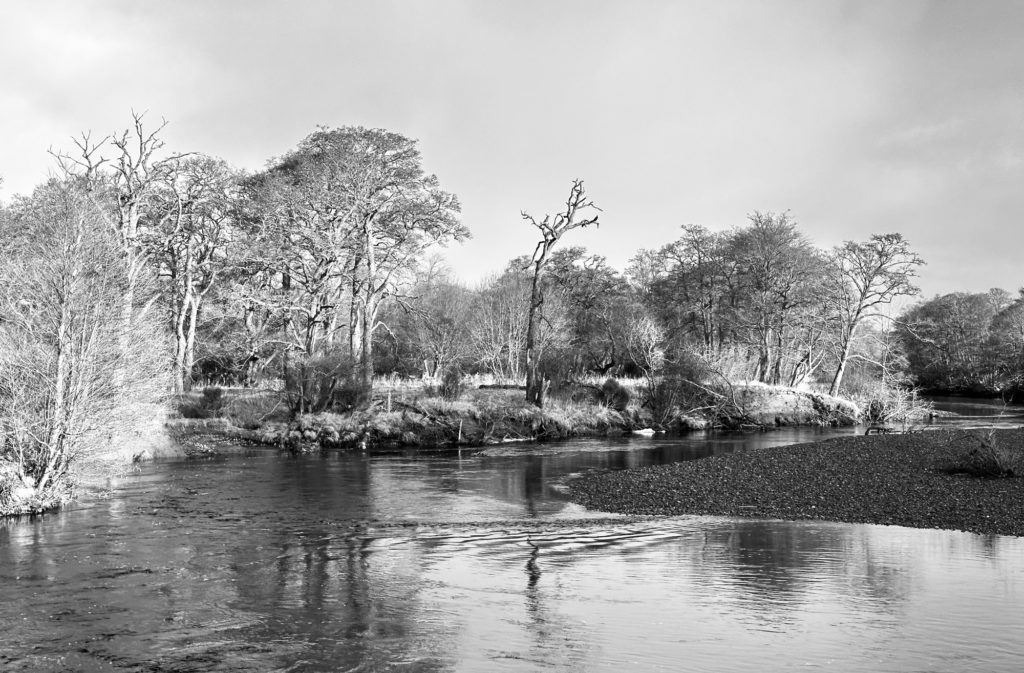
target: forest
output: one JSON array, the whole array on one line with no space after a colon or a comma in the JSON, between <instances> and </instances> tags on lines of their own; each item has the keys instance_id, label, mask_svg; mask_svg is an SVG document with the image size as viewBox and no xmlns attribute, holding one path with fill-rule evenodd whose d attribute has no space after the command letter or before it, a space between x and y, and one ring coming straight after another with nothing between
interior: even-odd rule
<instances>
[{"instance_id":1,"label":"forest","mask_svg":"<svg viewBox=\"0 0 1024 673\"><path fill-rule=\"evenodd\" d=\"M521 212L522 226L536 230L538 243L475 284L466 284L443 262L443 249L472 235L460 216L459 200L426 170L416 141L394 132L356 127L318 128L259 172L244 172L215 157L166 147L160 124L134 114L129 128L101 139L86 133L54 151L55 177L0 207L0 498L58 498L71 464L88 459L176 395L204 387L269 388L280 392L291 414L365 408L382 377L456 381L472 374L497 384L526 385L529 403L543 407L547 395L572 382L626 378L644 380L644 406L695 406L732 381L812 389L863 402L892 400L913 390L999 394L1017 390L1024 375L1024 296L998 289L982 294L954 293L910 304L920 294L914 279L924 261L898 232L879 233L829 249L818 247L802 232L792 212L755 211L727 232L687 224L659 249L638 250L622 271L586 250L586 227L623 225L598 221L600 194L592 202L581 179L571 183L566 202L543 218ZM893 301L910 307L894 313Z\"/></svg>"}]
</instances>

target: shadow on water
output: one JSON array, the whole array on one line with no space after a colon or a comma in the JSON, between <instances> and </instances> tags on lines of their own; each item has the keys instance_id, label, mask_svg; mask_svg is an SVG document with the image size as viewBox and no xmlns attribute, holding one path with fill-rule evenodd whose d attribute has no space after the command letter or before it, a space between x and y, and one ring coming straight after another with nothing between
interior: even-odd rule
<instances>
[{"instance_id":1,"label":"shadow on water","mask_svg":"<svg viewBox=\"0 0 1024 673\"><path fill-rule=\"evenodd\" d=\"M148 465L119 483L107 499L92 500L51 515L0 523L0 615L7 629L0 643L0 669L15 671L280 671L675 670L683 660L693 670L760 671L810 665L848 671L901 670L1021 670L1024 660L1016 645L1016 630L1024 620L1024 547L1018 539L877 526L706 518L626 518L585 511L566 500L564 480L584 472L664 463L825 437L832 433L804 429L763 435L581 441L557 445L497 447L480 453L392 456L335 453L292 457L262 450L212 461L183 461Z\"/></svg>"}]
</instances>

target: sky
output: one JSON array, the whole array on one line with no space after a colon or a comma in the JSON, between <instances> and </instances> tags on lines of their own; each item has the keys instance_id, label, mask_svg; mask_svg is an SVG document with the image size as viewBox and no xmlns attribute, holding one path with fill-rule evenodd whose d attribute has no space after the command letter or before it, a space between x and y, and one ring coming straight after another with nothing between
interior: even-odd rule
<instances>
[{"instance_id":1,"label":"sky","mask_svg":"<svg viewBox=\"0 0 1024 673\"><path fill-rule=\"evenodd\" d=\"M207 153L256 172L321 125L385 128L419 140L424 168L459 198L473 240L445 251L455 275L472 284L501 269L511 257L533 253L537 232L521 219L521 210L539 216L561 209L574 179L583 179L588 196L602 209L599 228L568 232L559 245L582 245L622 271L640 248L658 248L678 238L682 224L699 224L720 232L744 225L752 211L789 211L809 240L824 248L879 233L900 232L927 262L918 276L923 295L1024 286L1024 1L669 0L422 0L308 1L258 0L77 1L2 0L0 15L0 201L31 190L54 170L48 149L69 149L72 137L88 131L97 137L129 127L133 109L154 125L167 120L163 134L170 149Z\"/></svg>"}]
</instances>

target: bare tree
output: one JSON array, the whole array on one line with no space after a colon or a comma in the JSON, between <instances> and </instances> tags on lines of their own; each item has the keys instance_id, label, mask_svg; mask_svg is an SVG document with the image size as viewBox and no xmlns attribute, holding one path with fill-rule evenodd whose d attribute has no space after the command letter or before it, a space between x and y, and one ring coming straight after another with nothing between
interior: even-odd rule
<instances>
[{"instance_id":1,"label":"bare tree","mask_svg":"<svg viewBox=\"0 0 1024 673\"><path fill-rule=\"evenodd\" d=\"M82 191L56 180L38 189L32 197L16 203L0 224L0 317L0 513L38 511L59 505L71 496L69 475L73 467L112 449L112 437L130 431L154 412L152 406L166 391L166 362L161 356L164 345L145 310L136 310L127 324L119 311L126 287L141 280L131 277L114 233L102 225L103 216Z\"/></svg>"},{"instance_id":2,"label":"bare tree","mask_svg":"<svg viewBox=\"0 0 1024 673\"><path fill-rule=\"evenodd\" d=\"M145 128L144 114L132 111L133 127L96 140L87 132L72 140L77 148L75 153L51 151L65 177L76 181L96 207L96 213L116 234L127 273L120 313L127 326L135 310L136 292L148 261L140 228L147 212L157 198L161 188L170 182L179 162L186 154L165 155L165 142L160 135L168 123L165 119L152 130Z\"/></svg>"},{"instance_id":3,"label":"bare tree","mask_svg":"<svg viewBox=\"0 0 1024 673\"><path fill-rule=\"evenodd\" d=\"M756 211L749 216L750 224L730 237L727 255L733 259L738 270L732 291L737 295L732 314L734 329L756 358L753 363L753 375L759 381L779 386L787 379L786 371L794 366L792 358L801 359L806 347L793 348L794 343L804 342L808 324L819 322L814 310L820 304L824 258L798 230L795 222L787 211L779 214Z\"/></svg>"},{"instance_id":4,"label":"bare tree","mask_svg":"<svg viewBox=\"0 0 1024 673\"><path fill-rule=\"evenodd\" d=\"M665 344L665 330L654 320L648 316L641 316L639 319L632 321L627 329L626 343L627 351L632 361L644 374L649 390L654 390L657 374L663 367L666 361Z\"/></svg>"},{"instance_id":5,"label":"bare tree","mask_svg":"<svg viewBox=\"0 0 1024 673\"><path fill-rule=\"evenodd\" d=\"M833 252L836 312L839 320L838 349L838 363L830 388L830 395L838 395L858 328L864 320L877 314L879 307L891 303L896 296L915 295L920 291L912 283L918 267L924 264L922 258L910 250L908 242L898 233L872 235L869 241L862 243L847 241Z\"/></svg>"},{"instance_id":6,"label":"bare tree","mask_svg":"<svg viewBox=\"0 0 1024 673\"><path fill-rule=\"evenodd\" d=\"M290 327L300 322L307 336L299 352L311 356L322 346L327 351L335 332L348 328L350 357L358 359L359 383L369 390L373 380L373 333L380 327L379 312L385 301L399 294L399 287L410 281L417 260L433 246L468 238L469 232L458 219L460 207L456 196L441 189L437 177L424 171L416 141L381 129L346 128L317 130L254 182L254 221L258 226L252 227L256 265L280 270L280 283L270 284L271 295L289 301ZM342 299L348 300L348 312L339 310Z\"/></svg>"},{"instance_id":7,"label":"bare tree","mask_svg":"<svg viewBox=\"0 0 1024 673\"><path fill-rule=\"evenodd\" d=\"M434 264L414 288L415 303L395 302L395 306L398 310L399 324L389 331L392 337L405 342L404 346L415 354L425 376L440 376L451 368L461 366L468 358L471 293L467 288L451 278L449 270L445 269L438 272Z\"/></svg>"},{"instance_id":8,"label":"bare tree","mask_svg":"<svg viewBox=\"0 0 1024 673\"><path fill-rule=\"evenodd\" d=\"M487 279L476 289L471 309L473 317L469 331L470 353L476 364L482 366L499 379L512 382L521 380L523 373L522 357L525 347L528 313L528 288L520 273L507 273Z\"/></svg>"},{"instance_id":9,"label":"bare tree","mask_svg":"<svg viewBox=\"0 0 1024 673\"><path fill-rule=\"evenodd\" d=\"M167 184L160 189L152 218L158 220L149 226L144 236L148 253L157 264L159 273L164 280L163 297L168 310L170 326L175 342L173 382L177 392L190 388L195 353L197 325L201 306L227 266L225 248L228 242L238 176L223 161L199 155L181 160Z\"/></svg>"},{"instance_id":10,"label":"bare tree","mask_svg":"<svg viewBox=\"0 0 1024 673\"><path fill-rule=\"evenodd\" d=\"M579 212L589 209L600 210L586 197L582 180L577 179L573 183L564 211L552 217L548 214L539 222L525 211L521 213L522 217L541 232L542 237L535 248L532 258L533 273L526 344L526 397L528 402L538 407L543 406L544 384L539 372L539 359L537 351L539 324L543 315L544 298L543 287L543 276L550 251L566 231L598 224L598 215L589 218L577 219Z\"/></svg>"}]
</instances>

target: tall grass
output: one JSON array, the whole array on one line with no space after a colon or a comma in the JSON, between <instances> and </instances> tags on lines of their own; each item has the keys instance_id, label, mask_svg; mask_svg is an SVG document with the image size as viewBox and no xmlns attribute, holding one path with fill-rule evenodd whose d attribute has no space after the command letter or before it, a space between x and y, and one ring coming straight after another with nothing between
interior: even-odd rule
<instances>
[{"instance_id":1,"label":"tall grass","mask_svg":"<svg viewBox=\"0 0 1024 673\"><path fill-rule=\"evenodd\" d=\"M945 470L951 473L964 473L972 476L986 478L1011 478L1024 476L1024 450L1020 447L1013 447L1002 445L997 441L995 430L991 429L977 434L977 445L968 450L958 461Z\"/></svg>"}]
</instances>

